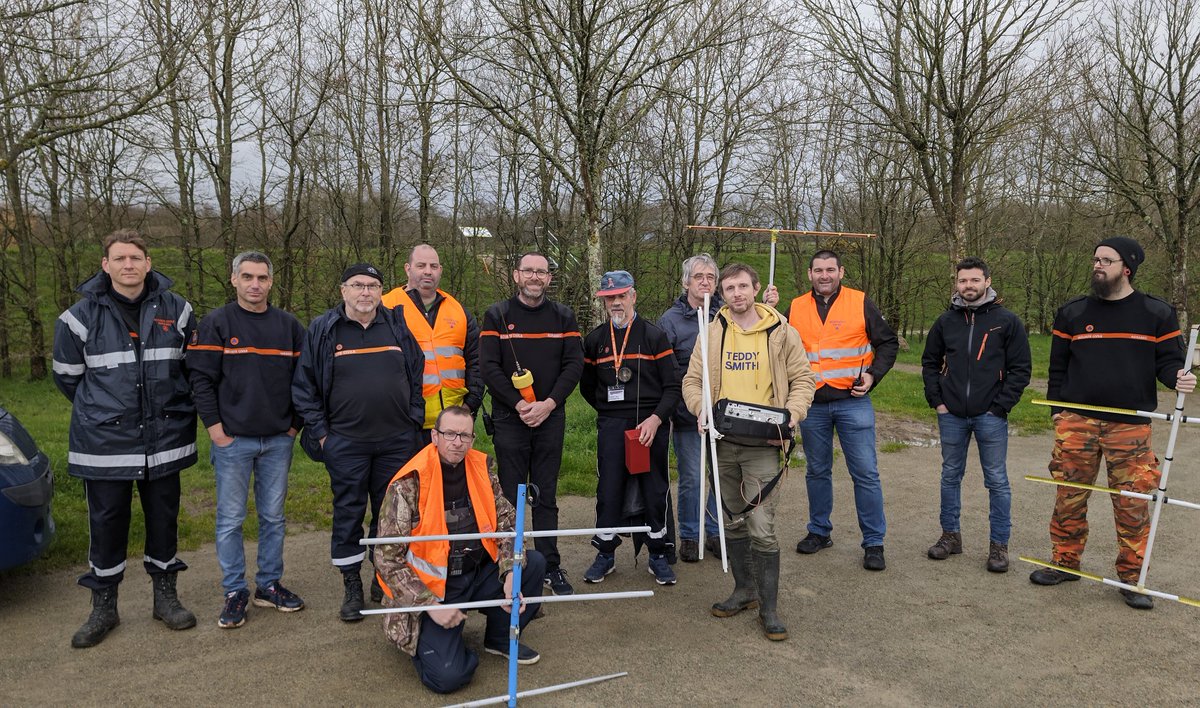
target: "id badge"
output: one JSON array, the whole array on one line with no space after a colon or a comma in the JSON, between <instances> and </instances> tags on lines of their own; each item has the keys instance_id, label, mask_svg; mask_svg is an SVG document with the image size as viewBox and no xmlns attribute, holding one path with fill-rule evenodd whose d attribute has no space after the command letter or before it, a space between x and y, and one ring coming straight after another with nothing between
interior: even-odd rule
<instances>
[{"instance_id":1,"label":"id badge","mask_svg":"<svg viewBox=\"0 0 1200 708\"><path fill-rule=\"evenodd\" d=\"M620 402L625 400L624 386L614 385L607 388L608 397L607 402Z\"/></svg>"},{"instance_id":2,"label":"id badge","mask_svg":"<svg viewBox=\"0 0 1200 708\"><path fill-rule=\"evenodd\" d=\"M462 575L464 569L463 556L460 554L452 554L449 558L449 569L448 576L455 577Z\"/></svg>"}]
</instances>

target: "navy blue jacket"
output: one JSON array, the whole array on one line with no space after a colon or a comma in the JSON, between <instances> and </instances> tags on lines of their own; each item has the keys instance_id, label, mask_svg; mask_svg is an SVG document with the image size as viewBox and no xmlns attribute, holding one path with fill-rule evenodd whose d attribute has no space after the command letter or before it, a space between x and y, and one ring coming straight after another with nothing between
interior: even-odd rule
<instances>
[{"instance_id":1,"label":"navy blue jacket","mask_svg":"<svg viewBox=\"0 0 1200 708\"><path fill-rule=\"evenodd\" d=\"M292 397L296 412L304 419L305 439L301 442L311 456L314 450L309 447L328 435L327 404L333 380L335 346L333 330L345 306L340 304L313 319L310 325L292 383ZM419 345L407 327L402 313L380 305L377 310L391 328L404 355L407 366L406 375L410 383L408 415L412 422L414 432L422 428L425 416L423 389L424 356Z\"/></svg>"},{"instance_id":2,"label":"navy blue jacket","mask_svg":"<svg viewBox=\"0 0 1200 708\"><path fill-rule=\"evenodd\" d=\"M665 334L674 352L678 368L678 376L681 381L687 371L690 360L698 335L699 327L696 309L690 306L685 291L661 316L658 324ZM696 417L689 412L681 397L671 420L677 426L689 426L694 429L697 422ZM721 297L714 294L710 299L710 309L706 320L711 322L723 304Z\"/></svg>"},{"instance_id":3,"label":"navy blue jacket","mask_svg":"<svg viewBox=\"0 0 1200 708\"><path fill-rule=\"evenodd\" d=\"M68 470L72 476L94 480L154 480L175 474L196 462L196 413L184 364L185 349L195 329L192 307L182 296L169 291L173 281L157 271L151 271L146 280L147 292L140 305L138 343L133 338L110 292L111 279L103 270L76 288L84 297L61 314L55 325L53 376L57 387L73 404L69 435Z\"/></svg>"}]
</instances>

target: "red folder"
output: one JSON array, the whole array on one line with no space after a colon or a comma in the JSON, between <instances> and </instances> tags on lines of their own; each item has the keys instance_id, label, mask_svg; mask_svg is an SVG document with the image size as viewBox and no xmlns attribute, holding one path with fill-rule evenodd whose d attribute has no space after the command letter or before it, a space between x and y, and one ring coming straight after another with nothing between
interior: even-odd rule
<instances>
[{"instance_id":1,"label":"red folder","mask_svg":"<svg viewBox=\"0 0 1200 708\"><path fill-rule=\"evenodd\" d=\"M640 474L650 471L650 449L639 442L640 429L625 430L625 463L627 470L630 474Z\"/></svg>"}]
</instances>

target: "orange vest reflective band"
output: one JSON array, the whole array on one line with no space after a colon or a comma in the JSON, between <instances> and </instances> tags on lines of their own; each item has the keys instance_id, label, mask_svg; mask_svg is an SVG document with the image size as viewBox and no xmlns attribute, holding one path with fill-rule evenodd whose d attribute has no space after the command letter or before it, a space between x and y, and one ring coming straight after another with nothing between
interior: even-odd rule
<instances>
[{"instance_id":1,"label":"orange vest reflective band","mask_svg":"<svg viewBox=\"0 0 1200 708\"><path fill-rule=\"evenodd\" d=\"M398 298L394 298L403 309L407 325L421 347L425 358L423 381L423 396L425 400L425 429L432 429L439 413L446 407L461 405L467 394L464 350L467 333L467 320L465 311L459 302L441 290L437 291L442 297L434 327L430 327L423 310L401 289ZM385 301L385 305L396 307Z\"/></svg>"},{"instance_id":2,"label":"orange vest reflective band","mask_svg":"<svg viewBox=\"0 0 1200 708\"><path fill-rule=\"evenodd\" d=\"M446 522L440 458L435 444L430 444L419 452L394 475L392 482L414 472L419 475L420 488L419 492L420 516L418 525L408 534L414 536L448 535ZM466 480L470 499L480 533L496 532L496 505L491 482L487 469L486 454L476 450L469 450L465 459ZM406 562L428 588L441 600L445 597L450 541L409 542ZM494 561L498 559L498 544L496 539L481 539L480 543Z\"/></svg>"},{"instance_id":3,"label":"orange vest reflective band","mask_svg":"<svg viewBox=\"0 0 1200 708\"><path fill-rule=\"evenodd\" d=\"M864 314L865 294L861 291L843 286L828 313L825 322L821 320L811 291L793 300L789 313L789 322L800 334L812 369L820 386L825 385L840 389L850 389L861 374L873 361L873 349L867 334Z\"/></svg>"}]
</instances>

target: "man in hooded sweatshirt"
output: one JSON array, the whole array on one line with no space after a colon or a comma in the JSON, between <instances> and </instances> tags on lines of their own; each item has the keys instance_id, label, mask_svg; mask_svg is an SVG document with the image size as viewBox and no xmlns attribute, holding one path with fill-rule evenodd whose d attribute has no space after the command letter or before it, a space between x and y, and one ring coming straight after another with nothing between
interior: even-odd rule
<instances>
[{"instance_id":1,"label":"man in hooded sweatshirt","mask_svg":"<svg viewBox=\"0 0 1200 708\"><path fill-rule=\"evenodd\" d=\"M788 639L787 629L777 611L780 549L773 522L779 499L778 487L769 488L781 471L780 449L807 414L816 384L798 334L772 306L754 303L761 286L756 272L745 264L733 263L723 268L717 285L725 303L707 329L707 357L699 351L691 357L682 390L689 411L702 419L704 365L707 360L711 398L714 403L723 398L751 406L787 408L790 430L779 431L775 439L726 435L717 442L722 501L726 532L726 549L736 588L730 598L712 606L712 615L726 618L758 605L760 622L768 639L775 641Z\"/></svg>"},{"instance_id":2,"label":"man in hooded sweatshirt","mask_svg":"<svg viewBox=\"0 0 1200 708\"><path fill-rule=\"evenodd\" d=\"M937 411L942 457L940 520L942 535L928 551L928 557L938 561L963 552L960 527L961 489L971 435L975 436L985 486L989 492L990 543L986 570L1001 574L1009 569L1007 549L1011 526L1011 492L1006 470L1008 414L1018 402L1031 376L1031 356L1026 330L1018 317L999 303L986 262L970 256L956 264L955 290L949 308L932 324L921 361L926 400Z\"/></svg>"}]
</instances>

